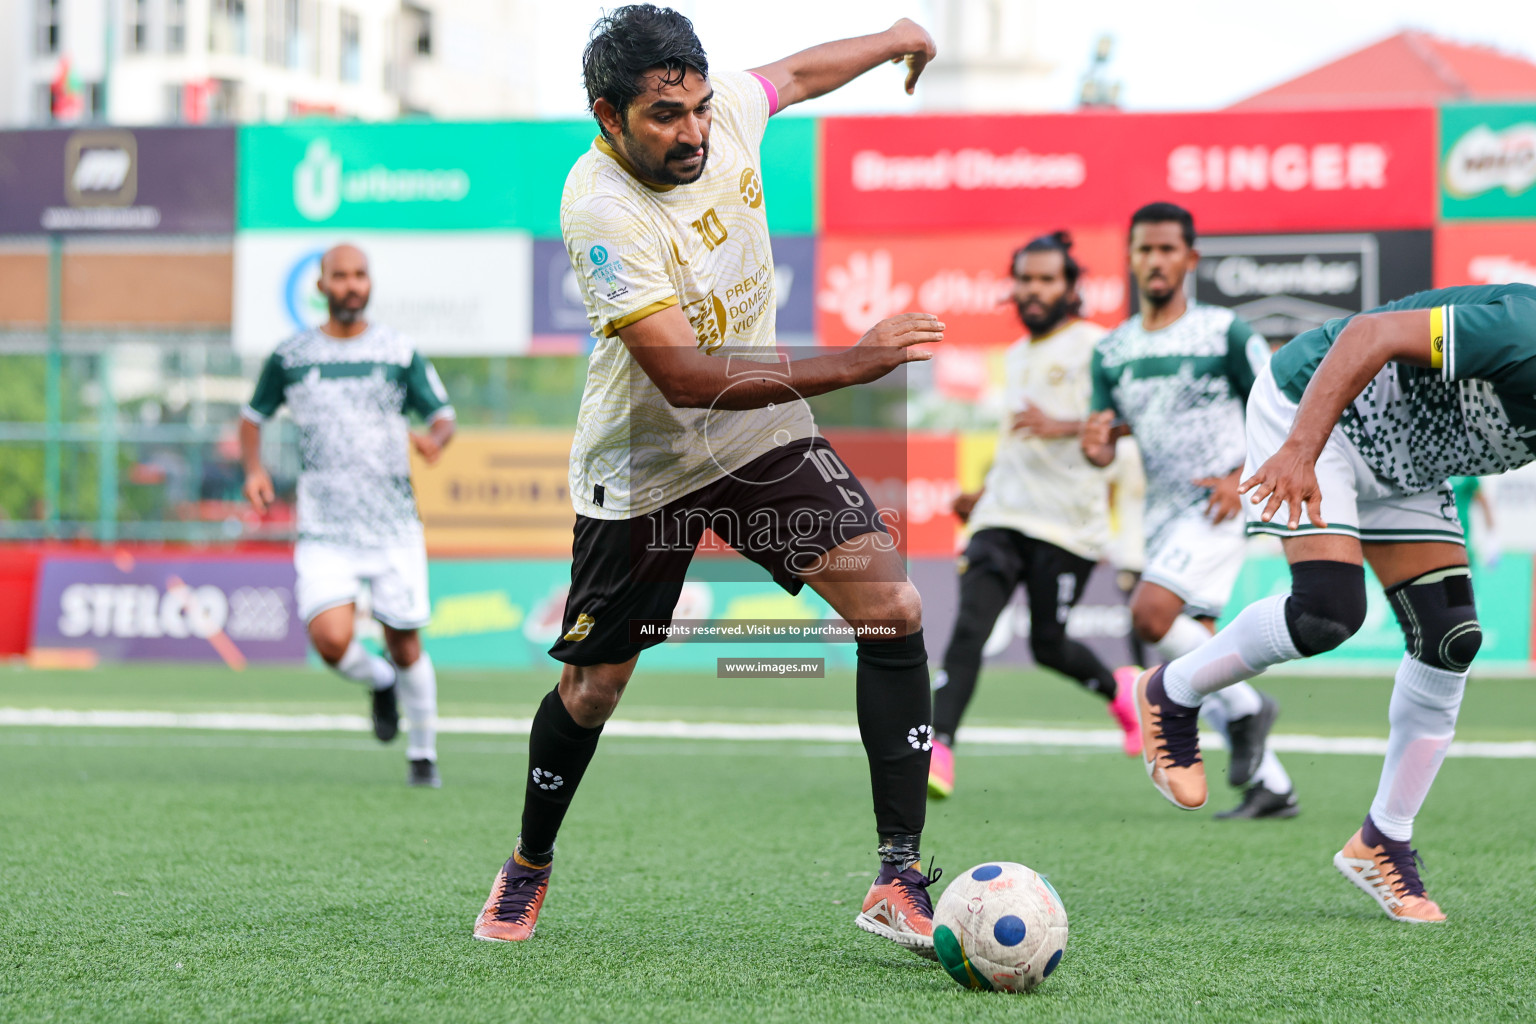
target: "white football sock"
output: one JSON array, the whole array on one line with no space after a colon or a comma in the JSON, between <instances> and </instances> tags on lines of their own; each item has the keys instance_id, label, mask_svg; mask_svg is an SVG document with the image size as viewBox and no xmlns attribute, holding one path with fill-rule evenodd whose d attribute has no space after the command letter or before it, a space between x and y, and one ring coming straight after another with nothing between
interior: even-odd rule
<instances>
[{"instance_id":1,"label":"white football sock","mask_svg":"<svg viewBox=\"0 0 1536 1024\"><path fill-rule=\"evenodd\" d=\"M355 638L344 653L342 658L334 668L340 675L376 690L383 690L394 684L396 677L396 670L388 661L367 651Z\"/></svg>"},{"instance_id":2,"label":"white football sock","mask_svg":"<svg viewBox=\"0 0 1536 1024\"><path fill-rule=\"evenodd\" d=\"M1213 634L1196 620L1187 614L1180 614L1174 621L1164 636L1152 645L1160 658L1164 661L1171 661L1191 652L1211 639Z\"/></svg>"},{"instance_id":3,"label":"white football sock","mask_svg":"<svg viewBox=\"0 0 1536 1024\"><path fill-rule=\"evenodd\" d=\"M437 710L437 687L434 667L428 654L423 652L413 665L398 670L401 689L401 701L407 722L407 759L412 760L425 759L435 761L437 757L435 741Z\"/></svg>"},{"instance_id":4,"label":"white football sock","mask_svg":"<svg viewBox=\"0 0 1536 1024\"><path fill-rule=\"evenodd\" d=\"M1274 751L1266 745L1265 753L1258 769L1250 782L1262 784L1271 792L1282 795L1290 793L1293 787L1292 781Z\"/></svg>"},{"instance_id":5,"label":"white football sock","mask_svg":"<svg viewBox=\"0 0 1536 1024\"><path fill-rule=\"evenodd\" d=\"M1290 792L1293 785L1289 776L1274 751L1267 746L1262 760L1250 783L1263 783L1270 791L1283 795ZM1227 689L1208 696L1200 708L1201 715L1211 727L1219 733L1230 752L1231 746L1227 723L1230 719L1227 709L1218 698L1234 689L1248 684L1238 684Z\"/></svg>"},{"instance_id":6,"label":"white football sock","mask_svg":"<svg viewBox=\"0 0 1536 1024\"><path fill-rule=\"evenodd\" d=\"M1466 674L1437 669L1405 656L1397 671L1389 708L1390 730L1386 758L1376 796L1369 812L1378 829L1391 840L1411 840L1413 821L1425 799L1454 736L1454 729L1466 682Z\"/></svg>"},{"instance_id":7,"label":"white football sock","mask_svg":"<svg viewBox=\"0 0 1536 1024\"><path fill-rule=\"evenodd\" d=\"M1262 699L1258 691L1246 681L1241 681L1207 695L1207 704L1218 701L1225 711L1227 720L1232 721L1258 713L1262 708Z\"/></svg>"},{"instance_id":8,"label":"white football sock","mask_svg":"<svg viewBox=\"0 0 1536 1024\"><path fill-rule=\"evenodd\" d=\"M1291 639L1284 610L1289 594L1262 599L1248 606L1226 627L1199 648L1169 663L1164 672L1163 685L1169 698L1186 707L1198 707L1202 696L1260 675L1271 666L1302 657Z\"/></svg>"},{"instance_id":9,"label":"white football sock","mask_svg":"<svg viewBox=\"0 0 1536 1024\"><path fill-rule=\"evenodd\" d=\"M1217 700L1207 696L1200 706L1200 715L1211 728L1218 733L1227 749L1231 749L1230 735L1227 726L1228 718L1224 706Z\"/></svg>"}]
</instances>

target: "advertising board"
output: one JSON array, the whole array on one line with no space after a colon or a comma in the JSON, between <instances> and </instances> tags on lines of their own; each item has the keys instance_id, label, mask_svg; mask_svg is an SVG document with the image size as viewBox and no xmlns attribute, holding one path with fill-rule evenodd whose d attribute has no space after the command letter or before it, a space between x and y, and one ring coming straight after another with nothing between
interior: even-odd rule
<instances>
[{"instance_id":1,"label":"advertising board","mask_svg":"<svg viewBox=\"0 0 1536 1024\"><path fill-rule=\"evenodd\" d=\"M1349 315L1432 286L1432 232L1425 230L1328 234L1200 237L1198 244L1202 259L1195 274L1186 278L1186 286L1199 302L1230 307L1269 340L1284 340L1334 318Z\"/></svg>"},{"instance_id":2,"label":"advertising board","mask_svg":"<svg viewBox=\"0 0 1536 1024\"><path fill-rule=\"evenodd\" d=\"M112 556L105 554L88 557L46 557L39 573L34 605L32 648L89 649L110 660L222 661L236 669L250 662L303 662L308 642L294 602L295 571L290 555L191 558Z\"/></svg>"},{"instance_id":3,"label":"advertising board","mask_svg":"<svg viewBox=\"0 0 1536 1024\"><path fill-rule=\"evenodd\" d=\"M828 118L823 124L823 193L825 229L834 232L954 231L1008 224L1124 224L1136 206L1162 198L1189 206L1204 232L1291 231L1430 227L1434 212L1435 112L1429 108L1149 114L1101 113L1084 114Z\"/></svg>"},{"instance_id":4,"label":"advertising board","mask_svg":"<svg viewBox=\"0 0 1536 1024\"><path fill-rule=\"evenodd\" d=\"M103 128L47 129L0 132L0 234L89 233L229 234L235 226L236 131L232 128Z\"/></svg>"},{"instance_id":5,"label":"advertising board","mask_svg":"<svg viewBox=\"0 0 1536 1024\"><path fill-rule=\"evenodd\" d=\"M1440 214L1447 219L1504 219L1536 216L1536 106L1525 104L1473 104L1447 106L1440 109Z\"/></svg>"},{"instance_id":6,"label":"advertising board","mask_svg":"<svg viewBox=\"0 0 1536 1024\"><path fill-rule=\"evenodd\" d=\"M343 240L359 246L369 258L372 292L367 318L386 324L410 338L427 355L516 355L529 350L531 312L531 240L525 233L509 231L442 232L312 231L240 231L234 245L235 284L232 335L237 352L262 356L288 337L323 323L327 315L325 300L316 289L322 253Z\"/></svg>"}]
</instances>

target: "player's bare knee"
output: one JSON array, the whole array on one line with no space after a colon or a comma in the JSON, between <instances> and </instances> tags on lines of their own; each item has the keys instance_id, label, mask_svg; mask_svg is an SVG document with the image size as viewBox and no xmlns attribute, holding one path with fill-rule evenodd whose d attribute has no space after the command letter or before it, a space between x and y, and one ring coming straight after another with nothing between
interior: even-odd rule
<instances>
[{"instance_id":1,"label":"player's bare knee","mask_svg":"<svg viewBox=\"0 0 1536 1024\"><path fill-rule=\"evenodd\" d=\"M1363 566L1331 560L1299 561L1291 565L1292 590L1285 607L1285 617L1292 641L1301 655L1309 657L1335 649L1356 633L1364 623L1367 607Z\"/></svg>"},{"instance_id":2,"label":"player's bare knee","mask_svg":"<svg viewBox=\"0 0 1536 1024\"><path fill-rule=\"evenodd\" d=\"M1177 616L1177 610L1172 613L1151 601L1134 601L1131 606L1132 627L1138 639L1145 644L1154 644L1162 640L1168 632Z\"/></svg>"},{"instance_id":3,"label":"player's bare knee","mask_svg":"<svg viewBox=\"0 0 1536 1024\"><path fill-rule=\"evenodd\" d=\"M632 670L632 665L564 666L559 687L561 698L573 720L584 728L593 728L604 723L611 717L621 698Z\"/></svg>"},{"instance_id":4,"label":"player's bare knee","mask_svg":"<svg viewBox=\"0 0 1536 1024\"><path fill-rule=\"evenodd\" d=\"M350 645L351 636L332 632L312 632L310 637L315 650L327 665L334 667L340 663Z\"/></svg>"},{"instance_id":5,"label":"player's bare knee","mask_svg":"<svg viewBox=\"0 0 1536 1024\"><path fill-rule=\"evenodd\" d=\"M420 659L422 652L419 632L415 630L395 630L386 628L385 633L386 645L393 663L400 668L408 668Z\"/></svg>"},{"instance_id":6,"label":"player's bare knee","mask_svg":"<svg viewBox=\"0 0 1536 1024\"><path fill-rule=\"evenodd\" d=\"M1451 566L1435 570L1387 588L1386 593L1405 637L1408 655L1430 667L1457 673L1466 672L1481 647L1482 635L1475 608L1470 572L1466 566Z\"/></svg>"},{"instance_id":7,"label":"player's bare knee","mask_svg":"<svg viewBox=\"0 0 1536 1024\"><path fill-rule=\"evenodd\" d=\"M914 633L922 628L922 602L921 597L915 586L909 581L896 586L880 612L876 617L900 624L903 635Z\"/></svg>"}]
</instances>

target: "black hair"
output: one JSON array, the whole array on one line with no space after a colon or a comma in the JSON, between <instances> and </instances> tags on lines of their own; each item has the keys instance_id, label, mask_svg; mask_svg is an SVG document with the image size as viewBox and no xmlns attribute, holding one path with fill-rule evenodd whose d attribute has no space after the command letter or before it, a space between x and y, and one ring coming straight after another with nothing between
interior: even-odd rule
<instances>
[{"instance_id":1,"label":"black hair","mask_svg":"<svg viewBox=\"0 0 1536 1024\"><path fill-rule=\"evenodd\" d=\"M1169 202L1160 201L1147 204L1135 211L1130 222L1130 230L1140 223L1176 223L1180 225L1184 241L1191 248L1195 247L1196 233L1192 214L1184 208Z\"/></svg>"},{"instance_id":2,"label":"black hair","mask_svg":"<svg viewBox=\"0 0 1536 1024\"><path fill-rule=\"evenodd\" d=\"M1068 231L1059 230L1050 234L1037 237L1015 251L1010 261L1009 270L1010 276L1016 272L1019 260L1028 253L1056 252L1061 254L1064 278L1071 298L1066 300L1062 310L1068 316L1075 317L1081 315L1082 301L1081 295L1074 294L1083 270L1072 254L1073 239Z\"/></svg>"},{"instance_id":3,"label":"black hair","mask_svg":"<svg viewBox=\"0 0 1536 1024\"><path fill-rule=\"evenodd\" d=\"M630 104L641 92L640 76L649 69L661 69L663 84L674 85L682 82L689 68L708 77L708 59L689 19L677 11L649 4L632 4L606 13L594 24L591 37L583 53L583 76L590 110L598 98L606 99L614 108L622 121Z\"/></svg>"},{"instance_id":4,"label":"black hair","mask_svg":"<svg viewBox=\"0 0 1536 1024\"><path fill-rule=\"evenodd\" d=\"M1058 252L1062 255L1064 276L1069 289L1075 287L1081 275L1082 269L1071 253L1073 239L1068 231L1059 230L1050 234L1037 237L1015 251L1010 261L1009 270L1010 275L1015 272L1019 259L1028 253L1049 252Z\"/></svg>"}]
</instances>

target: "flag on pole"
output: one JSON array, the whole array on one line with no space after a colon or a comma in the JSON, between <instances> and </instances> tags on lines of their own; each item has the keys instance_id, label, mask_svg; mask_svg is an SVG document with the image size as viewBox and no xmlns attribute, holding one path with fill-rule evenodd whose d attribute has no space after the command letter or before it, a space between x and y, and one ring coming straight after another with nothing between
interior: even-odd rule
<instances>
[{"instance_id":1,"label":"flag on pole","mask_svg":"<svg viewBox=\"0 0 1536 1024\"><path fill-rule=\"evenodd\" d=\"M51 84L51 112L54 120L64 122L80 121L86 112L78 78L72 70L69 57L63 54L60 59L57 73Z\"/></svg>"}]
</instances>

